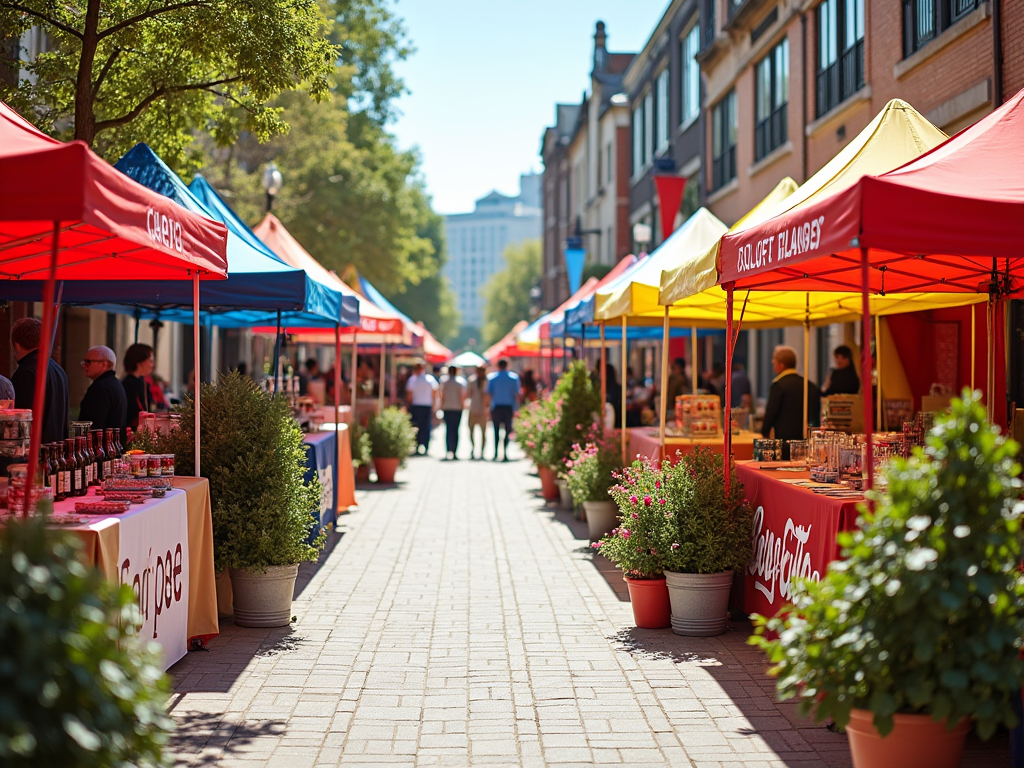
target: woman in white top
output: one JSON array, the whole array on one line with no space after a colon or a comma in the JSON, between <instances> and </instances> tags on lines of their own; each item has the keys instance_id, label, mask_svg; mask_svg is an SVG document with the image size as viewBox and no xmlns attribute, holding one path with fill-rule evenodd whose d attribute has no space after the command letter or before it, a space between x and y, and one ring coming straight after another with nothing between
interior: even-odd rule
<instances>
[{"instance_id":1,"label":"woman in white top","mask_svg":"<svg viewBox=\"0 0 1024 768\"><path fill-rule=\"evenodd\" d=\"M457 369L454 365L448 368L448 375L441 379L441 408L443 412L446 429L446 461L449 457L454 460L458 459L457 453L462 414L465 407L466 389L466 380L457 375Z\"/></svg>"},{"instance_id":2,"label":"woman in white top","mask_svg":"<svg viewBox=\"0 0 1024 768\"><path fill-rule=\"evenodd\" d=\"M483 460L486 445L487 425L489 420L490 398L487 389L488 380L485 366L478 366L475 375L470 378L468 386L469 414L469 422L471 445L471 459L476 458L476 433L478 428L481 432L479 459Z\"/></svg>"}]
</instances>

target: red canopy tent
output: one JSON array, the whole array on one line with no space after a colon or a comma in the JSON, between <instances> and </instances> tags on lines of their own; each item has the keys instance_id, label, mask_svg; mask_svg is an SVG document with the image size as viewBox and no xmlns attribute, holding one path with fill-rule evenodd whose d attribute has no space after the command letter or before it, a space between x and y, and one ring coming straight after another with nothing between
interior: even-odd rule
<instances>
[{"instance_id":1,"label":"red canopy tent","mask_svg":"<svg viewBox=\"0 0 1024 768\"><path fill-rule=\"evenodd\" d=\"M870 325L867 298L869 293L940 291L989 293L992 324L998 326L1000 300L1019 293L1024 237L1024 89L1003 106L935 148L899 168L877 176L865 176L847 188L814 203L784 212L756 227L726 235L720 248L719 282L731 294L734 289L862 290L864 334L861 381L870 381ZM871 409L870 392L866 390L865 419L870 442ZM994 376L990 352L989 390Z\"/></svg>"},{"instance_id":2,"label":"red canopy tent","mask_svg":"<svg viewBox=\"0 0 1024 768\"><path fill-rule=\"evenodd\" d=\"M46 365L50 358L56 280L95 279L141 280L192 279L194 285L196 370L199 366L198 280L226 277L226 228L221 224L192 213L128 178L101 159L80 140L65 144L43 134L4 103L0 102L0 279L47 278L43 300L42 330L34 400L35 406L29 457L29 477L34 477L41 438ZM199 474L199 430L196 426L195 466Z\"/></svg>"}]
</instances>

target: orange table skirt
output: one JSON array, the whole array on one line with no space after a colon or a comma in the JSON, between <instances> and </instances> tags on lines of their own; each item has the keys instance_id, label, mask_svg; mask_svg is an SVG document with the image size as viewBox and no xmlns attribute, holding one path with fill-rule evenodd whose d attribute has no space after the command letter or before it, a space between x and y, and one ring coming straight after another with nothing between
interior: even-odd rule
<instances>
[{"instance_id":1,"label":"orange table skirt","mask_svg":"<svg viewBox=\"0 0 1024 768\"><path fill-rule=\"evenodd\" d=\"M660 459L660 434L658 428L631 428L629 432L627 460L630 464L639 455L656 461ZM718 453L723 452L724 438L702 439L666 437L666 454L673 463L678 461L677 454L683 455L693 452L697 446L707 447ZM752 432L742 432L733 436L732 445L733 459L738 460L749 460L753 458L753 441L760 436Z\"/></svg>"}]
</instances>

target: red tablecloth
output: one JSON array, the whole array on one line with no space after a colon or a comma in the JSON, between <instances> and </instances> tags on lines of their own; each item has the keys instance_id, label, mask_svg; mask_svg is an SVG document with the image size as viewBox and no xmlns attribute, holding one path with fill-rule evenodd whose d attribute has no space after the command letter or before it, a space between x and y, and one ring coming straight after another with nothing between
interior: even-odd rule
<instances>
[{"instance_id":1,"label":"red tablecloth","mask_svg":"<svg viewBox=\"0 0 1024 768\"><path fill-rule=\"evenodd\" d=\"M737 473L745 488L745 495L755 509L753 532L754 552L753 561L743 573L743 587L740 601L744 612L773 616L788 602L790 580L797 577L817 579L825 572L827 564L839 557L838 532L855 528L858 500L830 498L791 484L787 480L809 479L809 473L767 471L759 469L757 464L737 464Z\"/></svg>"},{"instance_id":2,"label":"red tablecloth","mask_svg":"<svg viewBox=\"0 0 1024 768\"><path fill-rule=\"evenodd\" d=\"M629 432L628 451L627 457L630 463L639 455L658 460L660 456L660 433L658 428L631 428ZM717 452L722 453L724 438L710 439L699 439L675 437L666 437L666 452L672 462L677 462L676 453L685 454L692 452L698 445L708 447ZM743 432L733 436L733 457L737 460L750 460L753 456L753 439L759 435L749 432Z\"/></svg>"}]
</instances>

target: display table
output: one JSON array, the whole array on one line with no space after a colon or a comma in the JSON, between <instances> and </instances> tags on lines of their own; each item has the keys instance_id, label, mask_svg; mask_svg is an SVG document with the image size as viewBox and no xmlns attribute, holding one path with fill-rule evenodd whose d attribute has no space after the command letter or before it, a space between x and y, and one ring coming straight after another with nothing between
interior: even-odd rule
<instances>
[{"instance_id":1,"label":"display table","mask_svg":"<svg viewBox=\"0 0 1024 768\"><path fill-rule=\"evenodd\" d=\"M314 478L318 478L321 486L321 496L319 508L313 512L318 519L321 528L334 524L337 516L337 496L335 479L339 476L337 438L335 432L319 432L304 435L303 441L306 452L305 483L311 482Z\"/></svg>"},{"instance_id":2,"label":"display table","mask_svg":"<svg viewBox=\"0 0 1024 768\"><path fill-rule=\"evenodd\" d=\"M631 463L638 455L647 457L656 461L660 459L660 432L657 427L629 428L628 452L627 457ZM666 437L666 452L670 460L674 463L678 462L677 453L685 454L690 453L698 446L705 446L720 454L723 450L724 438L702 439L675 437ZM735 460L750 460L753 456L753 439L760 437L756 433L744 431L732 436L733 456Z\"/></svg>"},{"instance_id":3,"label":"display table","mask_svg":"<svg viewBox=\"0 0 1024 768\"><path fill-rule=\"evenodd\" d=\"M334 423L336 419L335 406L320 406L316 408L314 415L318 422L323 425ZM351 406L347 405L340 405L339 410L340 422L347 424L351 424L353 419L353 414Z\"/></svg>"},{"instance_id":4,"label":"display table","mask_svg":"<svg viewBox=\"0 0 1024 768\"><path fill-rule=\"evenodd\" d=\"M810 472L778 471L763 470L753 462L737 464L737 473L745 488L745 496L755 510L753 529L754 552L752 561L742 574L743 588L738 600L744 612L773 616L788 602L791 580L795 578L820 579L828 564L839 557L838 533L855 528L858 513L857 506L863 499L838 499L817 494L808 489L793 485L793 481L810 479Z\"/></svg>"},{"instance_id":5,"label":"display table","mask_svg":"<svg viewBox=\"0 0 1024 768\"><path fill-rule=\"evenodd\" d=\"M143 622L140 634L144 640L158 643L163 650L165 669L184 656L193 637L203 642L218 634L213 556L213 542L208 480L201 478L175 478L175 488L162 499L153 499L118 516L90 516L87 524L65 528L78 535L84 545L84 557L103 572L111 582L129 584L138 596ZM94 489L87 496L54 503L54 514L74 513L76 501L99 499Z\"/></svg>"}]
</instances>

